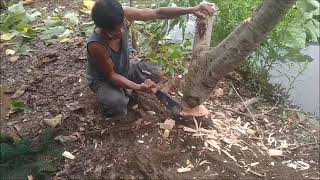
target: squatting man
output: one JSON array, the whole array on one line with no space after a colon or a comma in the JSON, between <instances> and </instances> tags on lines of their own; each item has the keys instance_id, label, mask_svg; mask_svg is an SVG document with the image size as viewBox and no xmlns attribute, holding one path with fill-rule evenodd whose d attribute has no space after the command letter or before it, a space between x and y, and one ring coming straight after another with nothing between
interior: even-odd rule
<instances>
[{"instance_id":1,"label":"squatting man","mask_svg":"<svg viewBox=\"0 0 320 180\"><path fill-rule=\"evenodd\" d=\"M149 63L135 62L129 60L128 36L128 31L132 22L136 20L141 21L160 19L169 19L188 14L192 14L198 17L204 16L201 12L205 12L211 16L215 12L210 3L203 3L194 7L163 7L155 9L151 9L147 8L141 9L130 7L124 7L116 0L97 0L92 10L91 14L95 27L87 42L87 77L90 89L96 94L98 101L101 106L103 114L106 118L118 118L127 115L127 105L130 97L127 89L131 89L134 91L141 91L151 93L151 89L160 81L160 74L155 66ZM152 72L152 77L142 71Z\"/></svg>"}]
</instances>

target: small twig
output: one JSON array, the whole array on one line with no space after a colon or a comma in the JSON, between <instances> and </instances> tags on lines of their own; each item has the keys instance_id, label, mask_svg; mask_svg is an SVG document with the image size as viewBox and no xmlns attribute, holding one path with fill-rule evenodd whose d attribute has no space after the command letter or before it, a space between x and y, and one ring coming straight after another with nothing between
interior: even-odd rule
<instances>
[{"instance_id":1,"label":"small twig","mask_svg":"<svg viewBox=\"0 0 320 180\"><path fill-rule=\"evenodd\" d=\"M253 114L252 113L247 106L245 102L234 86L231 82L231 85L233 89L241 100L248 112L249 112L254 123L254 125L256 129L259 134L259 136L263 139L264 136L262 131L258 126ZM261 142L262 144L264 143L262 142Z\"/></svg>"},{"instance_id":2,"label":"small twig","mask_svg":"<svg viewBox=\"0 0 320 180\"><path fill-rule=\"evenodd\" d=\"M308 143L297 146L289 149L290 150L292 151L306 146L319 145L320 145L318 142L314 142L316 143Z\"/></svg>"},{"instance_id":3,"label":"small twig","mask_svg":"<svg viewBox=\"0 0 320 180\"><path fill-rule=\"evenodd\" d=\"M254 171L249 168L250 169L245 170L248 172L252 172L251 173L260 177L265 177L266 175L266 173L262 174Z\"/></svg>"},{"instance_id":4,"label":"small twig","mask_svg":"<svg viewBox=\"0 0 320 180\"><path fill-rule=\"evenodd\" d=\"M230 111L236 113L240 115L242 115L249 118L252 118L249 114L238 111L233 109L224 107L222 105L218 105L225 110Z\"/></svg>"},{"instance_id":5,"label":"small twig","mask_svg":"<svg viewBox=\"0 0 320 180\"><path fill-rule=\"evenodd\" d=\"M268 113L272 111L277 108L278 102L279 104L279 98L276 103L271 109L267 111L262 113L263 116L265 113Z\"/></svg>"}]
</instances>

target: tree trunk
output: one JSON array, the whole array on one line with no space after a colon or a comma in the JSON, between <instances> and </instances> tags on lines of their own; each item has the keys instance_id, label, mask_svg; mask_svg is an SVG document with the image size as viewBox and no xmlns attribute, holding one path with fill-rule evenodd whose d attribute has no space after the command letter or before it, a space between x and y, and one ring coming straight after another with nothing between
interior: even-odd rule
<instances>
[{"instance_id":1,"label":"tree trunk","mask_svg":"<svg viewBox=\"0 0 320 180\"><path fill-rule=\"evenodd\" d=\"M134 33L133 27L134 25L134 21L133 20L131 25L132 29L131 35L132 39L131 38L132 42L132 45L134 49L138 50L137 39L137 35L138 34ZM129 2L129 6L132 7L133 7L133 0L130 0Z\"/></svg>"},{"instance_id":2,"label":"tree trunk","mask_svg":"<svg viewBox=\"0 0 320 180\"><path fill-rule=\"evenodd\" d=\"M189 67L189 72L187 76L183 94L184 94L183 99L189 106L194 107L199 105L209 98L212 91L219 80L229 73L234 70L234 68L247 58L250 54L254 52L261 43L296 1L297 0L264 0L261 6L253 14L252 18L249 18L242 23L219 44L211 50L206 52L202 52L196 57L192 61Z\"/></svg>"}]
</instances>

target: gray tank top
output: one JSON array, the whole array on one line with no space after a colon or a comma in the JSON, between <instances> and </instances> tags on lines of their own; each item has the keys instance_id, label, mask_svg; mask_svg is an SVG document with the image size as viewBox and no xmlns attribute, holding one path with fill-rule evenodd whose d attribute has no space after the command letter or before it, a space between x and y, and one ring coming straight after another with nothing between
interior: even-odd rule
<instances>
[{"instance_id":1,"label":"gray tank top","mask_svg":"<svg viewBox=\"0 0 320 180\"><path fill-rule=\"evenodd\" d=\"M87 78L89 82L95 80L111 81L107 79L105 75L102 71L98 64L97 65L96 60L91 57L88 50L88 45L92 42L96 42L104 46L111 56L114 66L114 68L115 72L127 78L128 78L129 65L128 40L128 30L126 27L124 31L122 34L121 43L121 47L119 52L115 52L109 45L105 38L95 32L95 29L87 41Z\"/></svg>"}]
</instances>

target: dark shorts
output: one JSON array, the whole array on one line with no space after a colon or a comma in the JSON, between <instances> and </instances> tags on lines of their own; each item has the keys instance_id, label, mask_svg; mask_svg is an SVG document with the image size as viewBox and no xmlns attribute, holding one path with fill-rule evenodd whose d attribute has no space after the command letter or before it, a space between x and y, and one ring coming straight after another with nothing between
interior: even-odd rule
<instances>
[{"instance_id":1,"label":"dark shorts","mask_svg":"<svg viewBox=\"0 0 320 180\"><path fill-rule=\"evenodd\" d=\"M107 81L99 80L93 80L89 82L90 89L95 93L96 93L98 101L102 110L103 115L108 118L115 117L121 117L127 115L127 105L129 101L129 96L127 90L117 87L111 83ZM156 83L160 82L161 78L161 67L153 63L147 62L138 62L130 61L130 67L128 75L128 79L138 84L143 83L147 79L151 79Z\"/></svg>"}]
</instances>

